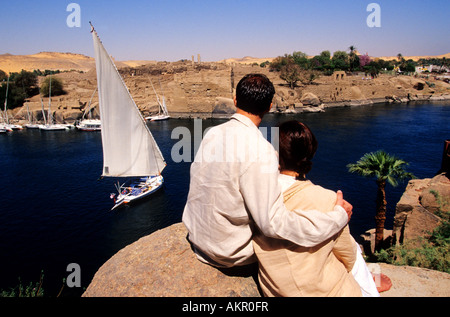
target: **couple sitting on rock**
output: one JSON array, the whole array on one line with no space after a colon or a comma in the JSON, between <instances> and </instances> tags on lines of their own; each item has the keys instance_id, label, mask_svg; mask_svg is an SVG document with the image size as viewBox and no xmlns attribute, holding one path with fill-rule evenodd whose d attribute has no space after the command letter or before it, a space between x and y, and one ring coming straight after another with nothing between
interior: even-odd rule
<instances>
[{"instance_id":1,"label":"couple sitting on rock","mask_svg":"<svg viewBox=\"0 0 450 317\"><path fill-rule=\"evenodd\" d=\"M311 167L311 161L317 148L317 141L307 126L297 121L286 122L279 126L279 157L273 146L264 138L258 127L263 117L270 109L275 91L274 86L266 76L258 74L248 74L237 84L235 102L237 111L229 121L210 129L203 139L191 168L190 189L182 220L189 232L188 238L198 258L202 261L219 268L242 267L258 262L258 274L261 288L265 296L379 296L373 279L361 255L359 247L349 233L348 225L352 212L352 206L343 199L342 192L336 193L313 184L305 178ZM226 158L219 161L210 157Z\"/></svg>"}]
</instances>

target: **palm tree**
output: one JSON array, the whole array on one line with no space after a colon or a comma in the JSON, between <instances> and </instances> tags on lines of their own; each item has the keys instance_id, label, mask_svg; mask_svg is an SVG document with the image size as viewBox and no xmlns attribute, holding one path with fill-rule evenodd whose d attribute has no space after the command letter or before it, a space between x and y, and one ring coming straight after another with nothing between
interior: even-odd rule
<instances>
[{"instance_id":1,"label":"palm tree","mask_svg":"<svg viewBox=\"0 0 450 317\"><path fill-rule=\"evenodd\" d=\"M376 203L376 214L375 218L376 224L375 249L380 250L383 239L384 227L386 216L386 195L385 191L386 181L390 184L395 187L398 185L398 180L416 177L412 174L408 172L403 167L409 163L389 154L382 150L378 151L364 154L364 155L360 160L355 163L346 165L350 172L358 174L367 177L375 177L378 187Z\"/></svg>"},{"instance_id":2,"label":"palm tree","mask_svg":"<svg viewBox=\"0 0 450 317\"><path fill-rule=\"evenodd\" d=\"M356 56L357 58L355 51L356 51L356 47L352 45L349 48L350 54L349 52L350 62L350 71L353 71L353 65L354 67Z\"/></svg>"}]
</instances>

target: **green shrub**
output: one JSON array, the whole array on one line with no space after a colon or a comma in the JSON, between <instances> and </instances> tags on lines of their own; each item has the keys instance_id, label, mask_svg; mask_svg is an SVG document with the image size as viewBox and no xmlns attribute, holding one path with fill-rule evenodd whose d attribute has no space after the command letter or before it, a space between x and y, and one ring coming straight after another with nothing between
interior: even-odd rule
<instances>
[{"instance_id":1,"label":"green shrub","mask_svg":"<svg viewBox=\"0 0 450 317\"><path fill-rule=\"evenodd\" d=\"M42 83L40 88L41 92L44 97L48 97L49 95L50 81L51 79L51 96L56 96L66 94L66 93L63 88L63 83L61 79L54 77L46 77Z\"/></svg>"},{"instance_id":2,"label":"green shrub","mask_svg":"<svg viewBox=\"0 0 450 317\"><path fill-rule=\"evenodd\" d=\"M385 250L381 250L375 253L377 257L378 261L384 262L396 265L402 265L415 266L450 273L450 222L445 221L433 231L428 238L421 237L402 244L395 245Z\"/></svg>"}]
</instances>

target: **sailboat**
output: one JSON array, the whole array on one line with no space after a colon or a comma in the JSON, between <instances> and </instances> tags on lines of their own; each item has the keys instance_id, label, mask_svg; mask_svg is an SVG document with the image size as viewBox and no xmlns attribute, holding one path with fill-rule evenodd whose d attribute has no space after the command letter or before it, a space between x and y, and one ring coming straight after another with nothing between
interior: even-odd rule
<instances>
[{"instance_id":1,"label":"sailboat","mask_svg":"<svg viewBox=\"0 0 450 317\"><path fill-rule=\"evenodd\" d=\"M5 99L4 106L4 118L2 118L3 121L2 128L10 132L10 131L15 130L21 130L24 128L20 125L14 124L10 124L7 112L7 104L9 85L9 78L8 76L7 82L7 86Z\"/></svg>"},{"instance_id":2,"label":"sailboat","mask_svg":"<svg viewBox=\"0 0 450 317\"><path fill-rule=\"evenodd\" d=\"M170 118L166 105L165 100L164 94L163 93L162 100L163 98L162 104L153 86L152 81L151 83L152 87L155 93L159 107L158 115L153 116L149 116L145 118L146 120L153 121L157 121L166 120ZM160 86L161 88L161 84L160 82Z\"/></svg>"},{"instance_id":3,"label":"sailboat","mask_svg":"<svg viewBox=\"0 0 450 317\"><path fill-rule=\"evenodd\" d=\"M93 93L89 102L89 104L87 108L84 112L82 118L82 120L76 123L76 128L81 131L100 131L101 129L101 120L97 119L93 119L92 116L91 106L92 100L97 90L97 88L96 88ZM85 117L87 112L88 116L87 120Z\"/></svg>"},{"instance_id":4,"label":"sailboat","mask_svg":"<svg viewBox=\"0 0 450 317\"><path fill-rule=\"evenodd\" d=\"M13 130L10 126L5 123L4 120L2 111L0 111L0 116L3 122L1 123L0 124L0 133L12 132Z\"/></svg>"},{"instance_id":5,"label":"sailboat","mask_svg":"<svg viewBox=\"0 0 450 317\"><path fill-rule=\"evenodd\" d=\"M109 195L115 202L113 209L143 198L157 191L163 185L163 178L161 174L166 165L164 158L143 117L128 90L114 63L101 42L94 28L91 24L95 55L101 124L101 131L103 154L103 166L102 177L119 177L133 178L121 185L117 184L118 195L113 194Z\"/></svg>"},{"instance_id":6,"label":"sailboat","mask_svg":"<svg viewBox=\"0 0 450 317\"><path fill-rule=\"evenodd\" d=\"M42 125L39 125L39 129L45 131L55 131L68 130L69 128L67 125L63 124L55 124L53 121L53 116L51 110L51 76L50 74L49 87L49 97L48 112L48 116L46 120L46 123Z\"/></svg>"},{"instance_id":7,"label":"sailboat","mask_svg":"<svg viewBox=\"0 0 450 317\"><path fill-rule=\"evenodd\" d=\"M6 124L2 122L1 124L0 122L0 133L4 133L11 132L14 130ZM3 115L0 110L0 118L1 116L3 122L4 118L3 120Z\"/></svg>"},{"instance_id":8,"label":"sailboat","mask_svg":"<svg viewBox=\"0 0 450 317\"><path fill-rule=\"evenodd\" d=\"M28 123L24 125L27 129L39 129L39 124L36 123L34 119L34 117L32 113L30 113L28 103L26 103L27 111L27 113Z\"/></svg>"}]
</instances>

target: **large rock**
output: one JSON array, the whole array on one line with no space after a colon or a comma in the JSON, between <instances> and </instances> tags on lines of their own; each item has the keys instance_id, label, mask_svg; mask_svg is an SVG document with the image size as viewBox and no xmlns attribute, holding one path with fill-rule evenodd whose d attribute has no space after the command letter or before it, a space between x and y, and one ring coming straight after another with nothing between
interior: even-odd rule
<instances>
[{"instance_id":1,"label":"large rock","mask_svg":"<svg viewBox=\"0 0 450 317\"><path fill-rule=\"evenodd\" d=\"M440 174L430 180L429 184L427 189L421 193L420 198L421 205L429 211L435 214L439 214L441 212L450 212L450 180L444 174Z\"/></svg>"},{"instance_id":2,"label":"large rock","mask_svg":"<svg viewBox=\"0 0 450 317\"><path fill-rule=\"evenodd\" d=\"M394 220L393 233L394 243L402 242L424 236L438 226L442 220L439 216L439 210L444 211L450 203L450 181L444 174L440 174L432 178L410 180L400 200L397 204Z\"/></svg>"},{"instance_id":3,"label":"large rock","mask_svg":"<svg viewBox=\"0 0 450 317\"><path fill-rule=\"evenodd\" d=\"M356 86L354 86L350 88L351 99L354 100L362 100L366 99L366 98L363 93L362 93L360 88Z\"/></svg>"},{"instance_id":4,"label":"large rock","mask_svg":"<svg viewBox=\"0 0 450 317\"><path fill-rule=\"evenodd\" d=\"M198 261L186 240L186 230L183 224L179 223L163 229L143 238L121 250L103 265L98 271L82 297L213 297L260 297L257 286L253 278L245 274L230 275ZM382 297L422 296L427 297L441 296L446 297L450 296L450 274L426 269L403 266L396 266L383 263L378 263L381 273L386 275L392 280L392 286L389 291L380 293Z\"/></svg>"},{"instance_id":5,"label":"large rock","mask_svg":"<svg viewBox=\"0 0 450 317\"><path fill-rule=\"evenodd\" d=\"M236 112L236 108L234 104L234 100L230 98L218 97L216 97L214 108L212 112L214 114L232 115Z\"/></svg>"},{"instance_id":6,"label":"large rock","mask_svg":"<svg viewBox=\"0 0 450 317\"><path fill-rule=\"evenodd\" d=\"M199 261L193 252L187 239L187 231L182 223L179 223L158 231L137 241L121 250L103 265L98 271L82 297L231 297L259 297L258 287L253 276L237 270L234 274L226 273Z\"/></svg>"},{"instance_id":7,"label":"large rock","mask_svg":"<svg viewBox=\"0 0 450 317\"><path fill-rule=\"evenodd\" d=\"M318 106L322 103L321 102L318 96L310 92L308 92L304 94L300 100L300 102L304 105Z\"/></svg>"}]
</instances>

